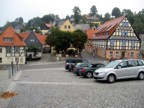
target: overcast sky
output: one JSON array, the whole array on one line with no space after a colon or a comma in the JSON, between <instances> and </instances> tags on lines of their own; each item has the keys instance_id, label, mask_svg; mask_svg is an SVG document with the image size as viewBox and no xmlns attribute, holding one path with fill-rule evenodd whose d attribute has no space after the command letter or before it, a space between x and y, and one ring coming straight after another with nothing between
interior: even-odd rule
<instances>
[{"instance_id":1,"label":"overcast sky","mask_svg":"<svg viewBox=\"0 0 144 108\"><path fill-rule=\"evenodd\" d=\"M72 9L75 7L73 6L77 6L80 8L81 12L81 14L88 14L90 11L90 7L91 9L92 5L95 5L98 11L98 14L102 14L103 15L107 12L109 12L111 15L112 10L114 7L118 7L121 11L124 9L131 9L133 13L134 12L138 12L144 9L144 0L0 0L0 26L2 26L8 21L14 21L16 18L21 17L24 19L24 22L27 22L28 20L38 16L41 17L43 16L51 13L59 15L60 18L65 18L66 15L71 15L73 14Z\"/></svg>"}]
</instances>

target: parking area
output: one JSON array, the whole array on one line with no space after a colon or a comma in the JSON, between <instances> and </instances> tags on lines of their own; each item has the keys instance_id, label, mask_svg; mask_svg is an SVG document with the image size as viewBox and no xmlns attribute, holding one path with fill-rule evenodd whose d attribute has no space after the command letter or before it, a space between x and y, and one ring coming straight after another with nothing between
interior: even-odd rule
<instances>
[{"instance_id":1,"label":"parking area","mask_svg":"<svg viewBox=\"0 0 144 108\"><path fill-rule=\"evenodd\" d=\"M144 104L144 91L143 93L144 87L144 81L134 80L117 81L116 83L111 84L104 82L97 82L93 79L89 79L77 76L71 72L65 71L64 67L60 68L61 67L57 68L34 69L24 70L21 75L19 81L15 81L16 87L15 86L15 91L18 95L11 99L9 103L7 108L24 108L22 107L29 108L143 108Z\"/></svg>"}]
</instances>

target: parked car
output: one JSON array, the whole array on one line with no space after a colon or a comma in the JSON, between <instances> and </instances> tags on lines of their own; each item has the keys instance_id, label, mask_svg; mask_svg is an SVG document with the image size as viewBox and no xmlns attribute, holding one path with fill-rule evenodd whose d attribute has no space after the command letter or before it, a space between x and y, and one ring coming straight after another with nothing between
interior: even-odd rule
<instances>
[{"instance_id":1,"label":"parked car","mask_svg":"<svg viewBox=\"0 0 144 108\"><path fill-rule=\"evenodd\" d=\"M88 63L77 63L74 67L73 72L74 74L79 75L79 71L83 68L85 68L83 67L87 68L92 66L92 64Z\"/></svg>"},{"instance_id":2,"label":"parked car","mask_svg":"<svg viewBox=\"0 0 144 108\"><path fill-rule=\"evenodd\" d=\"M106 66L104 64L100 63L94 63L96 64L91 64L91 67L86 67L82 68L79 72L80 76L83 76L87 78L93 78L93 73L96 69Z\"/></svg>"},{"instance_id":3,"label":"parked car","mask_svg":"<svg viewBox=\"0 0 144 108\"><path fill-rule=\"evenodd\" d=\"M81 59L77 58L69 58L65 60L65 69L69 71L72 71L74 67L77 63L83 63L81 62L85 63L89 63L87 62L89 61Z\"/></svg>"},{"instance_id":4,"label":"parked car","mask_svg":"<svg viewBox=\"0 0 144 108\"><path fill-rule=\"evenodd\" d=\"M144 78L144 61L139 59L124 59L122 60L115 60L110 62L103 67L99 69L96 70L93 75L96 80L106 80L110 83L112 83L119 79L133 78L137 78L141 80L143 80Z\"/></svg>"}]
</instances>

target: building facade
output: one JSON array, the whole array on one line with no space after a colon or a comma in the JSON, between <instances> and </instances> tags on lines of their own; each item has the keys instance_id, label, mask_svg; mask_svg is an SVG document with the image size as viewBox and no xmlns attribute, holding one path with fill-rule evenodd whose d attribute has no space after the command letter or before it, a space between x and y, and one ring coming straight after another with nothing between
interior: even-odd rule
<instances>
[{"instance_id":1,"label":"building facade","mask_svg":"<svg viewBox=\"0 0 144 108\"><path fill-rule=\"evenodd\" d=\"M60 26L60 30L63 31L67 31L71 32L75 31L75 28L74 27L69 20L67 20Z\"/></svg>"},{"instance_id":2,"label":"building facade","mask_svg":"<svg viewBox=\"0 0 144 108\"><path fill-rule=\"evenodd\" d=\"M97 30L90 29L86 31L87 37L87 42L85 44L85 50L90 53L93 53L93 46L92 48L93 44L92 46L93 40L94 34L95 34Z\"/></svg>"},{"instance_id":3,"label":"building facade","mask_svg":"<svg viewBox=\"0 0 144 108\"><path fill-rule=\"evenodd\" d=\"M23 37L25 44L26 42L26 56L32 58L41 58L42 56L43 50L46 44L45 40L46 38L46 36L44 35L38 34L32 31L33 32L27 33L23 33L19 34Z\"/></svg>"},{"instance_id":4,"label":"building facade","mask_svg":"<svg viewBox=\"0 0 144 108\"><path fill-rule=\"evenodd\" d=\"M17 64L25 64L25 49L26 45L21 36L17 34L13 28L12 27L8 27L2 34L0 37L0 64L11 64L11 63L15 64L19 63Z\"/></svg>"},{"instance_id":5,"label":"building facade","mask_svg":"<svg viewBox=\"0 0 144 108\"><path fill-rule=\"evenodd\" d=\"M140 49L140 43L141 43L140 39L134 31L134 30L128 20L125 16L121 16L121 17L105 22L104 24L99 27L98 26L98 31L96 32L94 37L93 40L93 52L96 52L96 56L97 55L103 58L107 59L111 59L111 58L115 59L128 58L137 58L139 57Z\"/></svg>"}]
</instances>

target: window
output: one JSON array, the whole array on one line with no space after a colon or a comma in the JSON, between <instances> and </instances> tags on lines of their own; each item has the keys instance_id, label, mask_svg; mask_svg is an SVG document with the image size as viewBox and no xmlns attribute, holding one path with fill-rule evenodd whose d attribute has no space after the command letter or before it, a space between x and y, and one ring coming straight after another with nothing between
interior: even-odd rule
<instances>
[{"instance_id":1,"label":"window","mask_svg":"<svg viewBox=\"0 0 144 108\"><path fill-rule=\"evenodd\" d=\"M6 47L6 53L11 53L11 47Z\"/></svg>"},{"instance_id":2,"label":"window","mask_svg":"<svg viewBox=\"0 0 144 108\"><path fill-rule=\"evenodd\" d=\"M140 66L144 65L144 63L140 60L138 60L138 62L139 66Z\"/></svg>"},{"instance_id":3,"label":"window","mask_svg":"<svg viewBox=\"0 0 144 108\"><path fill-rule=\"evenodd\" d=\"M122 42L122 46L126 46L126 41L124 39Z\"/></svg>"},{"instance_id":4,"label":"window","mask_svg":"<svg viewBox=\"0 0 144 108\"><path fill-rule=\"evenodd\" d=\"M34 42L34 39L30 39L31 42Z\"/></svg>"},{"instance_id":5,"label":"window","mask_svg":"<svg viewBox=\"0 0 144 108\"><path fill-rule=\"evenodd\" d=\"M114 46L114 40L110 40L110 46Z\"/></svg>"},{"instance_id":6,"label":"window","mask_svg":"<svg viewBox=\"0 0 144 108\"><path fill-rule=\"evenodd\" d=\"M110 58L114 57L113 56L113 52L110 52Z\"/></svg>"},{"instance_id":7,"label":"window","mask_svg":"<svg viewBox=\"0 0 144 108\"><path fill-rule=\"evenodd\" d=\"M122 22L122 26L127 27L128 26L128 22Z\"/></svg>"},{"instance_id":8,"label":"window","mask_svg":"<svg viewBox=\"0 0 144 108\"><path fill-rule=\"evenodd\" d=\"M70 29L71 28L69 24L68 29Z\"/></svg>"},{"instance_id":9,"label":"window","mask_svg":"<svg viewBox=\"0 0 144 108\"><path fill-rule=\"evenodd\" d=\"M4 41L7 42L12 42L13 40L13 38L4 38Z\"/></svg>"},{"instance_id":10,"label":"window","mask_svg":"<svg viewBox=\"0 0 144 108\"><path fill-rule=\"evenodd\" d=\"M2 53L2 48L0 48L0 53Z\"/></svg>"},{"instance_id":11,"label":"window","mask_svg":"<svg viewBox=\"0 0 144 108\"><path fill-rule=\"evenodd\" d=\"M67 25L66 24L64 28L67 29Z\"/></svg>"},{"instance_id":12,"label":"window","mask_svg":"<svg viewBox=\"0 0 144 108\"><path fill-rule=\"evenodd\" d=\"M134 56L134 52L131 52L131 55L130 55L132 59Z\"/></svg>"},{"instance_id":13,"label":"window","mask_svg":"<svg viewBox=\"0 0 144 108\"><path fill-rule=\"evenodd\" d=\"M122 67L120 68L124 68L128 67L128 65L126 61L121 62L119 65Z\"/></svg>"},{"instance_id":14,"label":"window","mask_svg":"<svg viewBox=\"0 0 144 108\"><path fill-rule=\"evenodd\" d=\"M119 52L116 52L116 57L119 57Z\"/></svg>"},{"instance_id":15,"label":"window","mask_svg":"<svg viewBox=\"0 0 144 108\"><path fill-rule=\"evenodd\" d=\"M136 64L134 60L130 61L128 61L128 63L129 67L133 67L137 65Z\"/></svg>"},{"instance_id":16,"label":"window","mask_svg":"<svg viewBox=\"0 0 144 108\"><path fill-rule=\"evenodd\" d=\"M122 36L128 36L128 33L126 31L122 31Z\"/></svg>"},{"instance_id":17,"label":"window","mask_svg":"<svg viewBox=\"0 0 144 108\"><path fill-rule=\"evenodd\" d=\"M0 63L2 63L2 58L0 58Z\"/></svg>"},{"instance_id":18,"label":"window","mask_svg":"<svg viewBox=\"0 0 144 108\"><path fill-rule=\"evenodd\" d=\"M131 49L134 49L135 47L135 41L131 41Z\"/></svg>"},{"instance_id":19,"label":"window","mask_svg":"<svg viewBox=\"0 0 144 108\"><path fill-rule=\"evenodd\" d=\"M20 48L19 47L15 47L14 50L15 53L19 53L20 52Z\"/></svg>"}]
</instances>

